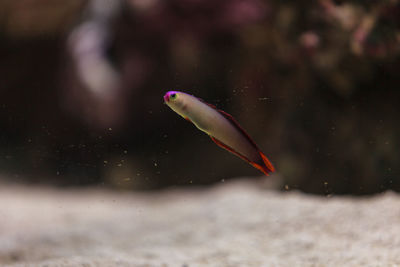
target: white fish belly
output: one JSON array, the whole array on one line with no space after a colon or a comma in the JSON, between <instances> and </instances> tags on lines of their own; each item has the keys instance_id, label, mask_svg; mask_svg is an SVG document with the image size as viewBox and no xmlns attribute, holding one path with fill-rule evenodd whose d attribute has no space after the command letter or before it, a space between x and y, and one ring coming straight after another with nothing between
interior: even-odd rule
<instances>
[{"instance_id":1,"label":"white fish belly","mask_svg":"<svg viewBox=\"0 0 400 267\"><path fill-rule=\"evenodd\" d=\"M253 145L232 123L215 109L197 99L197 98L188 95L185 100L186 107L185 114L195 125L199 129L205 132L211 136L217 139L238 153L255 162L259 162L261 159L257 149Z\"/></svg>"},{"instance_id":2,"label":"white fish belly","mask_svg":"<svg viewBox=\"0 0 400 267\"><path fill-rule=\"evenodd\" d=\"M212 136L228 146L240 154L252 161L258 162L260 158L259 154L257 150L253 145L231 122L221 115L222 119L212 123L211 129L209 133Z\"/></svg>"}]
</instances>

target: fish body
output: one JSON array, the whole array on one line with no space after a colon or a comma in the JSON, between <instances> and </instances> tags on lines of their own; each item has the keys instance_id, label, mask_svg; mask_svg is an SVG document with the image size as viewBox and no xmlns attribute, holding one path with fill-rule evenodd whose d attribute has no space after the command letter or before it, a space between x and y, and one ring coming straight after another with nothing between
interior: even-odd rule
<instances>
[{"instance_id":1,"label":"fish body","mask_svg":"<svg viewBox=\"0 0 400 267\"><path fill-rule=\"evenodd\" d=\"M274 171L274 168L267 158L254 142L232 116L210 104L208 104L198 98L182 92L174 91L170 91L165 94L164 99L165 103L173 110L181 116L190 121L200 130L208 134L214 142L218 145L243 159L267 175L269 173Z\"/></svg>"}]
</instances>

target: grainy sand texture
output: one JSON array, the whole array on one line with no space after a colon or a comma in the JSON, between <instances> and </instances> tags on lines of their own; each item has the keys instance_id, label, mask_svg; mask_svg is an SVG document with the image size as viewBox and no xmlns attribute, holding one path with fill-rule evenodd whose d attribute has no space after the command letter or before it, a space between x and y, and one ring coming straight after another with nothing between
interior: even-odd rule
<instances>
[{"instance_id":1,"label":"grainy sand texture","mask_svg":"<svg viewBox=\"0 0 400 267\"><path fill-rule=\"evenodd\" d=\"M2 185L0 189L0 263L4 266L322 266L400 266L400 198L398 194L391 192L369 197L347 197L337 196L327 197L307 195L299 192L277 192L261 188L258 183L247 181L235 181L201 189L193 187L152 192L120 192L101 189L58 189L22 186Z\"/></svg>"}]
</instances>

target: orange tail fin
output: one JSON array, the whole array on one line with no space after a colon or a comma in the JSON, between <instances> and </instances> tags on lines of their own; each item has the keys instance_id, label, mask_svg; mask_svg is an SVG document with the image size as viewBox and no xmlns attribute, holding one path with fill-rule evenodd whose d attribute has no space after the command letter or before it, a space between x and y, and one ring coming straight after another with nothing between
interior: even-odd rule
<instances>
[{"instance_id":1,"label":"orange tail fin","mask_svg":"<svg viewBox=\"0 0 400 267\"><path fill-rule=\"evenodd\" d=\"M275 169L272 164L264 154L263 152L259 151L259 153L263 161L264 165L261 165L254 162L250 162L253 166L263 172L264 174L269 175L268 173L274 172L275 170Z\"/></svg>"},{"instance_id":2,"label":"orange tail fin","mask_svg":"<svg viewBox=\"0 0 400 267\"><path fill-rule=\"evenodd\" d=\"M239 153L233 149L212 136L209 137L219 146L223 148L236 155L250 164L268 176L270 172L274 172L276 170L275 169L271 163L263 153L263 152L259 150L258 152L260 155L262 159L263 163L261 164L255 162L250 160L245 156Z\"/></svg>"}]
</instances>

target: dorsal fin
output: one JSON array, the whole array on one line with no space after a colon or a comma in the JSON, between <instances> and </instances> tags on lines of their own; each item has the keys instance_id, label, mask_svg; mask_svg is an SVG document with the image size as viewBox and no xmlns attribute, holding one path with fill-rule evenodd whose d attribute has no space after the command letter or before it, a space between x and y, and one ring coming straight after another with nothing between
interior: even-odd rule
<instances>
[{"instance_id":1,"label":"dorsal fin","mask_svg":"<svg viewBox=\"0 0 400 267\"><path fill-rule=\"evenodd\" d=\"M258 147L255 143L247 133L233 117L233 116L226 112L222 110L217 108L215 105L208 103L202 99L197 97L196 97L198 100L216 110L217 111L232 123L248 140L258 149Z\"/></svg>"},{"instance_id":2,"label":"dorsal fin","mask_svg":"<svg viewBox=\"0 0 400 267\"><path fill-rule=\"evenodd\" d=\"M198 100L214 109L220 113L222 115L236 128L240 131L257 150L260 150L256 144L252 139L247 133L233 117L233 116L226 112L222 110L217 108L215 105L208 103L202 99L197 97L196 97Z\"/></svg>"},{"instance_id":3,"label":"dorsal fin","mask_svg":"<svg viewBox=\"0 0 400 267\"><path fill-rule=\"evenodd\" d=\"M225 117L230 123L244 135L253 146L259 150L260 150L256 144L246 131L244 130L236 120L236 119L233 118L233 116L226 112L222 110L218 109L216 109L219 113Z\"/></svg>"}]
</instances>

